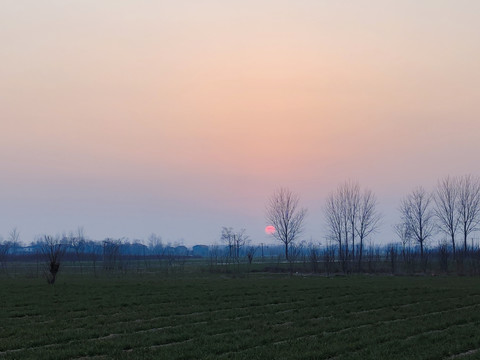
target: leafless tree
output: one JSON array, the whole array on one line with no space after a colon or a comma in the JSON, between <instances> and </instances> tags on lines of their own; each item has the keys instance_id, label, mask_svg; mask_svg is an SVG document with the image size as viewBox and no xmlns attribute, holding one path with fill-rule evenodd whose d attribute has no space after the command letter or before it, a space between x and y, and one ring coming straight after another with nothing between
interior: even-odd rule
<instances>
[{"instance_id":1,"label":"leafless tree","mask_svg":"<svg viewBox=\"0 0 480 360\"><path fill-rule=\"evenodd\" d=\"M377 231L379 227L382 216L377 210L377 202L376 198L374 194L371 190L366 189L360 196L359 199L357 220L358 221L354 222L355 230L358 236L360 242L359 251L359 266L361 266L362 257L363 253L363 247L365 239L373 233Z\"/></svg>"},{"instance_id":2,"label":"leafless tree","mask_svg":"<svg viewBox=\"0 0 480 360\"><path fill-rule=\"evenodd\" d=\"M241 249L247 245L250 241L249 237L246 233L246 229L239 229L241 230L234 234L234 242L236 254L236 258L239 259L240 257L240 253Z\"/></svg>"},{"instance_id":3,"label":"leafless tree","mask_svg":"<svg viewBox=\"0 0 480 360\"><path fill-rule=\"evenodd\" d=\"M158 236L154 233L153 233L149 236L148 241L148 246L150 250L151 250L158 248L162 248L163 246L162 236Z\"/></svg>"},{"instance_id":4,"label":"leafless tree","mask_svg":"<svg viewBox=\"0 0 480 360\"><path fill-rule=\"evenodd\" d=\"M65 253L67 246L65 243L62 243L59 237L55 237L44 235L42 243L42 252L47 261L47 270L45 271L45 275L48 283L53 285L55 283L56 277L60 268L60 264L63 256Z\"/></svg>"},{"instance_id":5,"label":"leafless tree","mask_svg":"<svg viewBox=\"0 0 480 360\"><path fill-rule=\"evenodd\" d=\"M83 274L83 265L82 263L84 259L84 255L86 244L85 238L84 231L83 227L78 227L76 233L71 232L68 238L71 247L74 249L75 253L75 257L78 262L79 262L81 274Z\"/></svg>"},{"instance_id":6,"label":"leafless tree","mask_svg":"<svg viewBox=\"0 0 480 360\"><path fill-rule=\"evenodd\" d=\"M341 197L338 191L330 194L327 198L325 208L324 210L326 223L329 235L328 234L328 238L338 243L338 252L340 259L344 259L343 244L347 239L344 239L344 232L343 230L345 226L343 214L343 209L344 205Z\"/></svg>"},{"instance_id":7,"label":"leafless tree","mask_svg":"<svg viewBox=\"0 0 480 360\"><path fill-rule=\"evenodd\" d=\"M440 270L446 273L448 272L448 255L449 257L448 245L447 241L440 241L438 245L438 252L440 263Z\"/></svg>"},{"instance_id":8,"label":"leafless tree","mask_svg":"<svg viewBox=\"0 0 480 360\"><path fill-rule=\"evenodd\" d=\"M459 211L459 199L460 192L459 181L455 178L447 177L439 181L434 195L435 209L435 214L438 221L439 229L447 235L450 239L454 258L456 253L455 239L455 235L457 232L460 220Z\"/></svg>"},{"instance_id":9,"label":"leafless tree","mask_svg":"<svg viewBox=\"0 0 480 360\"><path fill-rule=\"evenodd\" d=\"M480 179L471 175L465 175L459 179L459 190L457 207L459 215L460 228L463 236L464 244L464 251L466 254L467 248L467 238L469 234L477 230L480 222Z\"/></svg>"},{"instance_id":10,"label":"leafless tree","mask_svg":"<svg viewBox=\"0 0 480 360\"><path fill-rule=\"evenodd\" d=\"M409 245L412 238L412 236L408 223L404 222L399 223L394 225L394 230L396 234L400 240L402 244L402 257L404 262L406 261L407 253L407 245Z\"/></svg>"},{"instance_id":11,"label":"leafless tree","mask_svg":"<svg viewBox=\"0 0 480 360\"><path fill-rule=\"evenodd\" d=\"M251 264L253 260L255 254L258 248L259 247L253 246L248 246L246 253L249 264Z\"/></svg>"},{"instance_id":12,"label":"leafless tree","mask_svg":"<svg viewBox=\"0 0 480 360\"><path fill-rule=\"evenodd\" d=\"M160 265L161 263L162 257L164 256L165 250L161 236L157 236L157 235L153 233L149 236L148 241L148 246L150 251L157 259L159 263Z\"/></svg>"},{"instance_id":13,"label":"leafless tree","mask_svg":"<svg viewBox=\"0 0 480 360\"><path fill-rule=\"evenodd\" d=\"M325 217L330 239L334 240L338 243L339 255L343 265L350 258L355 259L355 240L359 239L359 263L361 263L363 252L363 248L365 239L377 230L380 224L381 216L377 210L377 201L373 192L369 190L364 190L362 194L359 184L354 182L345 182L338 187L335 192L331 193L327 199L325 209ZM351 244L351 255L350 252L350 242Z\"/></svg>"},{"instance_id":14,"label":"leafless tree","mask_svg":"<svg viewBox=\"0 0 480 360\"><path fill-rule=\"evenodd\" d=\"M390 262L390 265L391 273L394 274L396 270L396 263L397 253L398 253L396 244L388 244L387 247L386 260Z\"/></svg>"},{"instance_id":15,"label":"leafless tree","mask_svg":"<svg viewBox=\"0 0 480 360\"><path fill-rule=\"evenodd\" d=\"M274 238L283 243L285 247L285 256L288 261L289 259L289 247L299 236L303 230L304 222L307 212L306 208L299 208L299 196L293 193L289 190L285 188L280 188L274 192L267 205L266 212L266 219L269 224L275 226Z\"/></svg>"},{"instance_id":16,"label":"leafless tree","mask_svg":"<svg viewBox=\"0 0 480 360\"><path fill-rule=\"evenodd\" d=\"M240 258L240 254L241 248L245 246L249 242L249 238L247 234L245 229L241 229L240 231L236 232L230 227L223 227L221 235L221 241L225 243L228 247L229 251L229 257L234 259L238 262Z\"/></svg>"},{"instance_id":17,"label":"leafless tree","mask_svg":"<svg viewBox=\"0 0 480 360\"><path fill-rule=\"evenodd\" d=\"M225 243L228 248L228 256L233 259L235 252L235 251L234 231L232 227L222 227L221 235L220 240L224 243Z\"/></svg>"},{"instance_id":18,"label":"leafless tree","mask_svg":"<svg viewBox=\"0 0 480 360\"><path fill-rule=\"evenodd\" d=\"M432 208L432 197L428 192L421 187L418 187L403 199L400 209L402 220L406 225L411 233L414 240L418 242L420 246L422 261L424 257L424 245L426 240L431 237L435 230L435 219L434 212Z\"/></svg>"},{"instance_id":19,"label":"leafless tree","mask_svg":"<svg viewBox=\"0 0 480 360\"><path fill-rule=\"evenodd\" d=\"M103 250L103 247L101 243L91 240L89 240L86 244L86 246L89 250L89 256L92 261L93 270L94 272L94 276L97 277L97 260L101 258Z\"/></svg>"},{"instance_id":20,"label":"leafless tree","mask_svg":"<svg viewBox=\"0 0 480 360\"><path fill-rule=\"evenodd\" d=\"M109 238L106 238L103 242L103 266L105 270L113 270L117 267L121 267L121 264L119 264L120 253L121 239L117 240Z\"/></svg>"},{"instance_id":21,"label":"leafless tree","mask_svg":"<svg viewBox=\"0 0 480 360\"><path fill-rule=\"evenodd\" d=\"M317 246L312 242L311 241L308 245L308 253L310 264L311 264L312 272L317 273L318 271L318 262L320 257L320 253L319 248L321 244L320 243L317 249Z\"/></svg>"},{"instance_id":22,"label":"leafless tree","mask_svg":"<svg viewBox=\"0 0 480 360\"><path fill-rule=\"evenodd\" d=\"M352 245L352 258L355 259L355 244L357 224L359 215L360 205L360 187L358 183L354 182L345 182L340 188L344 195L345 199L347 220L347 225L346 229L349 233Z\"/></svg>"},{"instance_id":23,"label":"leafless tree","mask_svg":"<svg viewBox=\"0 0 480 360\"><path fill-rule=\"evenodd\" d=\"M16 227L14 227L9 233L8 240L14 247L19 245L18 244L20 239L20 233Z\"/></svg>"},{"instance_id":24,"label":"leafless tree","mask_svg":"<svg viewBox=\"0 0 480 360\"><path fill-rule=\"evenodd\" d=\"M216 243L210 246L209 247L209 252L208 257L209 255L209 261L210 271L213 272L217 270L218 261L220 256L219 246Z\"/></svg>"}]
</instances>

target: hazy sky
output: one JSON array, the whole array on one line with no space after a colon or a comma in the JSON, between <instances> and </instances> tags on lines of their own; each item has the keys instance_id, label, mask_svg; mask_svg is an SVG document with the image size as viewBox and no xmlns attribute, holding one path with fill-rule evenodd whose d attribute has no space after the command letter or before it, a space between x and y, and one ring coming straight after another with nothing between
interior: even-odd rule
<instances>
[{"instance_id":1,"label":"hazy sky","mask_svg":"<svg viewBox=\"0 0 480 360\"><path fill-rule=\"evenodd\" d=\"M327 1L317 0L192 1L3 0L0 6L0 232L4 237L16 225L24 242L30 242L35 235L61 233L83 226L89 238L122 237L145 239L153 232L172 242L182 241L186 244L217 242L222 226L244 227L255 242L266 242L264 212L267 199L281 185L300 194L303 205L309 208L304 239L318 241L324 237L322 208L326 195L347 179L354 180L377 193L381 211L386 214L382 231L375 240L389 242L400 199L416 185L432 188L440 177L470 173L480 176L480 0Z\"/></svg>"}]
</instances>

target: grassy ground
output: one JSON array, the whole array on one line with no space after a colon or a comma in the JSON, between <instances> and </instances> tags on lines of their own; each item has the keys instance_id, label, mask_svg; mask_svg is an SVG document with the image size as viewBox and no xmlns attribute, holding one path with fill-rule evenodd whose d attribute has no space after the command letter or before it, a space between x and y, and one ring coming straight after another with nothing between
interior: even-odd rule
<instances>
[{"instance_id":1,"label":"grassy ground","mask_svg":"<svg viewBox=\"0 0 480 360\"><path fill-rule=\"evenodd\" d=\"M164 276L145 274L138 276L129 275L118 278L99 277L59 276L56 286L50 286L42 279L6 278L0 279L0 359L67 359L71 358L194 359L429 359L472 358L480 356L480 297L480 279L470 277L410 277L368 276L332 277L253 274L235 278L220 274L176 275Z\"/></svg>"}]
</instances>

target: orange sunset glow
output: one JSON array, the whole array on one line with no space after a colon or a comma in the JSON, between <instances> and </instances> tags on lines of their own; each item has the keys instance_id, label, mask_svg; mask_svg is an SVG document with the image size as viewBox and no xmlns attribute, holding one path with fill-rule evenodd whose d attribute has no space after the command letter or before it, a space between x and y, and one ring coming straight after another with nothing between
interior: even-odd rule
<instances>
[{"instance_id":1,"label":"orange sunset glow","mask_svg":"<svg viewBox=\"0 0 480 360\"><path fill-rule=\"evenodd\" d=\"M108 237L145 239L154 231L171 243L208 244L218 241L222 226L245 228L255 244L267 240L276 229L265 223L265 203L273 190L284 185L299 194L303 206L309 209L303 238L325 241L322 210L326 196L340 183L351 178L376 192L385 224L375 240L386 243L390 241L400 198L414 186L432 187L441 176L471 173L478 175L478 148L480 129L480 2L474 1L249 1L236 2L209 0L200 2L166 1L145 2L85 1L44 1L4 1L0 6L0 59L0 166L2 173L0 235L17 226L24 242L31 242L37 234L59 233L83 226L90 237L97 239Z\"/></svg>"}]
</instances>

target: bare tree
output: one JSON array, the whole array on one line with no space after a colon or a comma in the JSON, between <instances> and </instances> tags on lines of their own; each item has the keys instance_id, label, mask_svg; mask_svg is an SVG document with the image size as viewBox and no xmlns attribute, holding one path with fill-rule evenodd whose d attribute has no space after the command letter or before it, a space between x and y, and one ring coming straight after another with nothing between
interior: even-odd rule
<instances>
[{"instance_id":1,"label":"bare tree","mask_svg":"<svg viewBox=\"0 0 480 360\"><path fill-rule=\"evenodd\" d=\"M98 242L91 240L89 240L86 244L86 248L88 248L89 254L90 259L92 260L92 264L94 273L94 276L97 277L97 259L101 257L103 250L103 245Z\"/></svg>"},{"instance_id":2,"label":"bare tree","mask_svg":"<svg viewBox=\"0 0 480 360\"><path fill-rule=\"evenodd\" d=\"M422 261L424 257L424 242L434 233L435 227L435 221L434 212L431 206L432 200L432 196L428 193L422 187L418 187L405 197L400 206L400 210L403 222L406 224L413 237L420 245L421 255Z\"/></svg>"},{"instance_id":3,"label":"bare tree","mask_svg":"<svg viewBox=\"0 0 480 360\"><path fill-rule=\"evenodd\" d=\"M70 246L74 249L75 253L76 259L79 263L81 272L82 275L83 273L83 265L82 263L84 259L84 253L86 245L84 231L83 227L78 227L76 233L71 232L68 238L69 240Z\"/></svg>"},{"instance_id":4,"label":"bare tree","mask_svg":"<svg viewBox=\"0 0 480 360\"><path fill-rule=\"evenodd\" d=\"M304 222L307 212L306 208L299 208L299 196L293 193L289 190L285 188L277 189L269 200L266 210L266 219L268 223L274 226L275 230L273 234L274 238L283 243L285 247L285 256L288 261L289 259L289 245L299 238L299 236L303 230Z\"/></svg>"},{"instance_id":5,"label":"bare tree","mask_svg":"<svg viewBox=\"0 0 480 360\"><path fill-rule=\"evenodd\" d=\"M249 236L246 233L246 229L240 229L240 231L239 231L234 234L234 238L235 256L237 260L240 258L240 252L243 247L250 242Z\"/></svg>"},{"instance_id":6,"label":"bare tree","mask_svg":"<svg viewBox=\"0 0 480 360\"><path fill-rule=\"evenodd\" d=\"M329 238L337 242L339 250L339 256L345 266L345 261L351 258L355 260L356 238L360 242L359 247L359 263L361 262L363 254L363 247L365 239L377 230L380 224L381 215L377 211L377 201L373 192L369 190L365 190L362 194L359 184L354 182L345 182L338 187L335 192L331 193L327 199L324 212L329 233ZM351 257L349 244L351 241Z\"/></svg>"},{"instance_id":7,"label":"bare tree","mask_svg":"<svg viewBox=\"0 0 480 360\"><path fill-rule=\"evenodd\" d=\"M60 268L61 259L65 253L67 245L64 243L62 243L59 237L54 237L46 235L43 237L42 248L42 252L46 259L48 265L45 274L48 283L53 285L55 283L56 277Z\"/></svg>"},{"instance_id":8,"label":"bare tree","mask_svg":"<svg viewBox=\"0 0 480 360\"><path fill-rule=\"evenodd\" d=\"M209 255L209 261L210 271L213 272L217 269L218 262L220 255L219 247L216 243L210 246L209 247L209 252L208 257Z\"/></svg>"},{"instance_id":9,"label":"bare tree","mask_svg":"<svg viewBox=\"0 0 480 360\"><path fill-rule=\"evenodd\" d=\"M459 210L459 197L460 193L459 182L456 178L447 177L439 181L434 195L435 207L435 213L440 230L449 236L451 242L454 259L456 254L455 237L459 224L460 218L458 210Z\"/></svg>"},{"instance_id":10,"label":"bare tree","mask_svg":"<svg viewBox=\"0 0 480 360\"><path fill-rule=\"evenodd\" d=\"M157 259L160 265L161 265L162 257L164 256L165 250L161 236L157 236L157 235L153 233L149 236L148 241L148 246L151 254L153 254Z\"/></svg>"},{"instance_id":11,"label":"bare tree","mask_svg":"<svg viewBox=\"0 0 480 360\"><path fill-rule=\"evenodd\" d=\"M357 221L354 222L355 230L358 235L360 243L359 250L359 266L361 266L363 251L364 240L373 233L377 231L380 225L381 218L381 214L376 210L377 205L377 201L374 193L370 190L366 189L359 198Z\"/></svg>"},{"instance_id":12,"label":"bare tree","mask_svg":"<svg viewBox=\"0 0 480 360\"><path fill-rule=\"evenodd\" d=\"M20 233L16 227L14 227L9 233L8 240L11 244L14 247L18 246L20 238Z\"/></svg>"},{"instance_id":13,"label":"bare tree","mask_svg":"<svg viewBox=\"0 0 480 360\"><path fill-rule=\"evenodd\" d=\"M235 253L234 232L233 228L231 227L222 227L221 235L220 240L227 245L228 249L228 254L229 258L233 258Z\"/></svg>"},{"instance_id":14,"label":"bare tree","mask_svg":"<svg viewBox=\"0 0 480 360\"><path fill-rule=\"evenodd\" d=\"M249 242L249 238L247 234L245 229L241 229L239 232L235 232L232 227L223 227L221 234L221 241L225 243L228 247L229 253L229 257L237 260L238 261L240 257L240 252L241 248L245 246Z\"/></svg>"},{"instance_id":15,"label":"bare tree","mask_svg":"<svg viewBox=\"0 0 480 360\"><path fill-rule=\"evenodd\" d=\"M344 219L342 215L344 205L341 197L338 191L330 194L327 198L325 208L324 210L326 223L329 235L328 234L328 238L338 243L338 251L340 259L344 259L343 246L343 242L348 239L344 239Z\"/></svg>"},{"instance_id":16,"label":"bare tree","mask_svg":"<svg viewBox=\"0 0 480 360\"><path fill-rule=\"evenodd\" d=\"M394 230L396 234L400 240L402 244L402 256L404 263L406 260L406 248L408 243L409 245L412 238L412 236L408 223L404 222L399 223L394 225Z\"/></svg>"},{"instance_id":17,"label":"bare tree","mask_svg":"<svg viewBox=\"0 0 480 360\"><path fill-rule=\"evenodd\" d=\"M467 238L469 234L477 230L480 222L480 179L471 175L465 175L459 179L459 185L458 203L457 207L459 215L460 228L463 235L464 245L464 251L466 254L467 248Z\"/></svg>"},{"instance_id":18,"label":"bare tree","mask_svg":"<svg viewBox=\"0 0 480 360\"><path fill-rule=\"evenodd\" d=\"M252 246L248 246L246 253L249 264L251 264L253 260L255 254L258 248L259 247Z\"/></svg>"},{"instance_id":19,"label":"bare tree","mask_svg":"<svg viewBox=\"0 0 480 360\"><path fill-rule=\"evenodd\" d=\"M115 240L117 239L106 238L103 242L103 264L104 270L115 270L117 267L121 269L122 265L120 262L120 248L122 244L121 239Z\"/></svg>"},{"instance_id":20,"label":"bare tree","mask_svg":"<svg viewBox=\"0 0 480 360\"><path fill-rule=\"evenodd\" d=\"M358 183L354 182L346 182L341 186L341 190L343 193L345 198L347 222L348 222L346 229L349 233L351 239L352 245L352 258L355 259L355 245L356 231L359 214L360 206L360 187Z\"/></svg>"}]
</instances>

